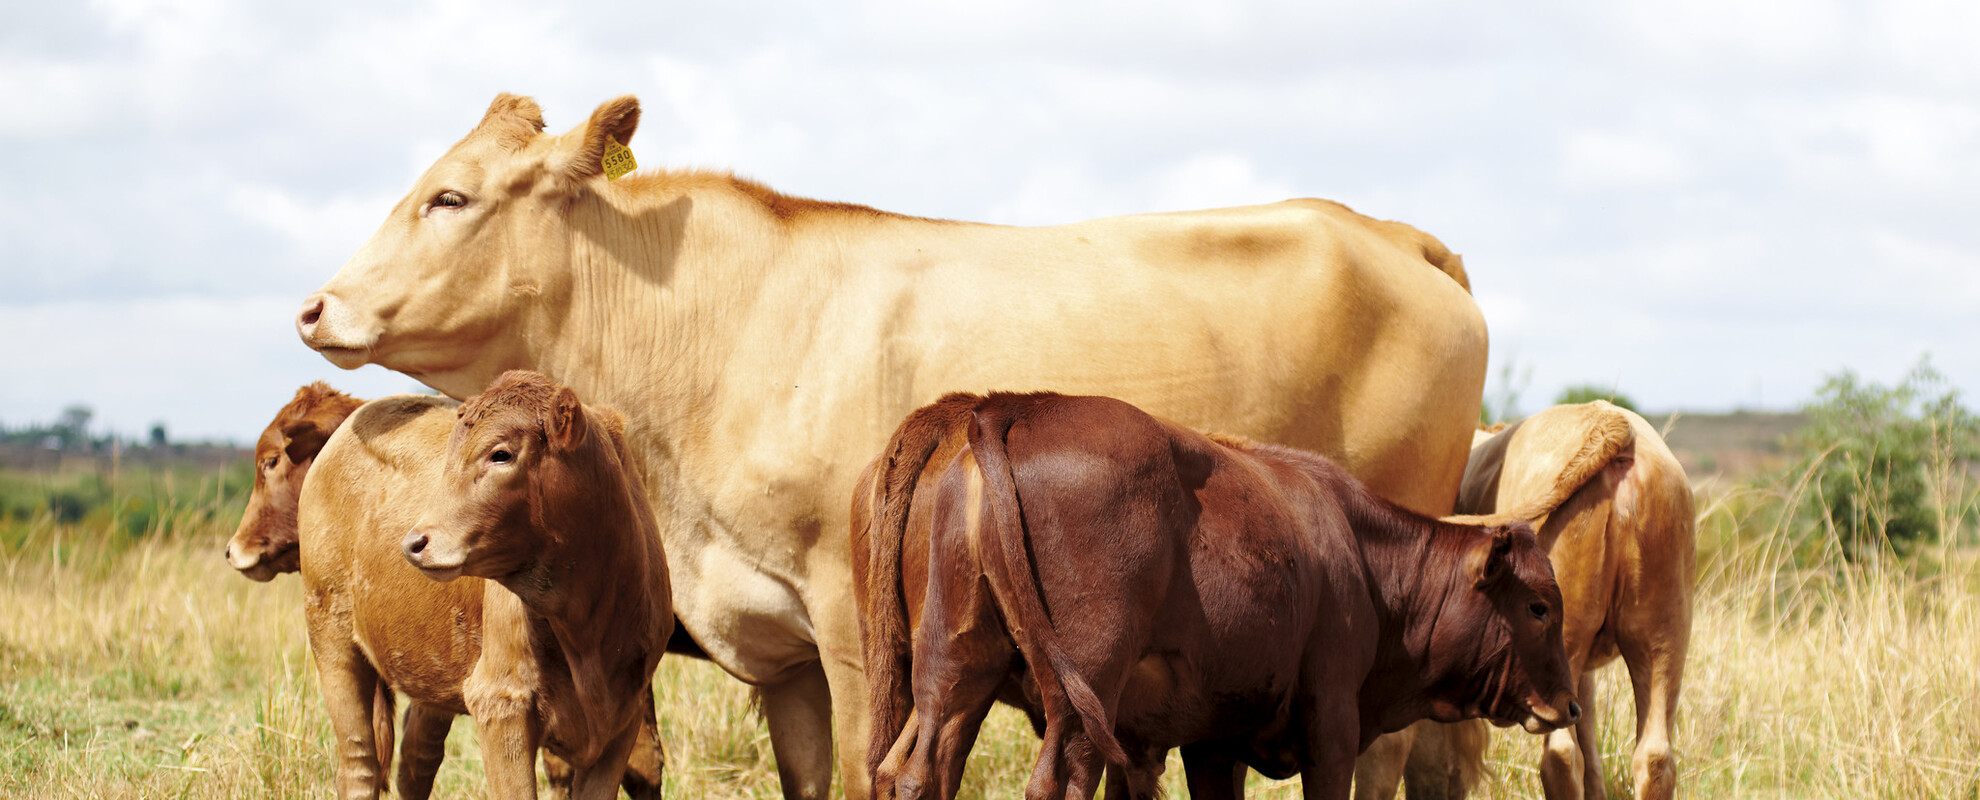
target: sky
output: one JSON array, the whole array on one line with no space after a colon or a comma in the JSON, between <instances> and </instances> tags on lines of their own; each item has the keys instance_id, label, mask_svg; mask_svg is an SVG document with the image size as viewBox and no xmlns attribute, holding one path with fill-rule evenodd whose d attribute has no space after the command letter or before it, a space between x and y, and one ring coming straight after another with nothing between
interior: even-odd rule
<instances>
[{"instance_id":1,"label":"sky","mask_svg":"<svg viewBox=\"0 0 1980 800\"><path fill-rule=\"evenodd\" d=\"M568 129L615 95L638 94L645 114L632 146L643 167L722 167L794 194L928 216L1022 225L1318 196L1425 229L1463 255L1492 336L1491 395L1510 385L1530 413L1571 384L1605 385L1654 410L1792 409L1841 369L1888 384L1925 356L1972 402L1980 390L1980 7L1969 0L1533 2L952 2L551 4L502 0L275 4L227 0L99 0L0 4L0 426L48 422L73 403L94 408L97 428L135 437L161 421L175 439L251 440L300 384L321 378L362 397L419 388L414 380L374 367L343 373L299 343L291 320L302 298L337 271L423 169L472 126L498 91L534 95L554 132Z\"/></svg>"}]
</instances>

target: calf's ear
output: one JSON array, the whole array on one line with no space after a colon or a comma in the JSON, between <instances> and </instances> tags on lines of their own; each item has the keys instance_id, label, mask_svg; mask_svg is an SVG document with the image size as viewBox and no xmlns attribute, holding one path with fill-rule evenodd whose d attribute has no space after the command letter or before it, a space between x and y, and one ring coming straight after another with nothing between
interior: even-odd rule
<instances>
[{"instance_id":1,"label":"calf's ear","mask_svg":"<svg viewBox=\"0 0 1980 800\"><path fill-rule=\"evenodd\" d=\"M283 429L283 434L287 441L284 447L285 454L291 463L300 463L316 456L326 443L331 431L318 424L315 419L305 418L292 423Z\"/></svg>"},{"instance_id":2,"label":"calf's ear","mask_svg":"<svg viewBox=\"0 0 1980 800\"><path fill-rule=\"evenodd\" d=\"M1501 527L1494 530L1488 538L1475 544L1467 554L1465 561L1466 574L1472 579L1475 588L1482 589L1504 577L1510 570L1509 555L1512 544L1511 528Z\"/></svg>"},{"instance_id":3,"label":"calf's ear","mask_svg":"<svg viewBox=\"0 0 1980 800\"><path fill-rule=\"evenodd\" d=\"M560 387L550 404L546 422L546 432L548 440L555 449L566 451L574 449L583 443L588 434L588 425L583 408L574 392L569 387Z\"/></svg>"},{"instance_id":4,"label":"calf's ear","mask_svg":"<svg viewBox=\"0 0 1980 800\"><path fill-rule=\"evenodd\" d=\"M640 120L641 111L637 97L625 95L601 104L586 122L566 134L550 164L553 172L574 183L583 181L603 173L604 169L602 161L611 142L628 147Z\"/></svg>"}]
</instances>

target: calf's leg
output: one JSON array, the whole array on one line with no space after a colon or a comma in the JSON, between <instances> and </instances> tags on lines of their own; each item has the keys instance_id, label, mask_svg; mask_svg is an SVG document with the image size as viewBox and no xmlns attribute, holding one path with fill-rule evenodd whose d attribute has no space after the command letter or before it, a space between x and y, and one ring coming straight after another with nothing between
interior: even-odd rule
<instances>
[{"instance_id":1,"label":"calf's leg","mask_svg":"<svg viewBox=\"0 0 1980 800\"><path fill-rule=\"evenodd\" d=\"M455 716L453 712L414 701L408 704L403 725L401 755L397 771L397 794L404 800L423 800L430 796L434 780L445 753L445 742Z\"/></svg>"},{"instance_id":2,"label":"calf's leg","mask_svg":"<svg viewBox=\"0 0 1980 800\"><path fill-rule=\"evenodd\" d=\"M330 632L320 636L312 629L311 644L318 671L320 686L337 740L335 752L336 768L336 795L344 800L370 800L386 789L386 774L379 764L373 706L376 699L378 677L374 669L347 637Z\"/></svg>"},{"instance_id":3,"label":"calf's leg","mask_svg":"<svg viewBox=\"0 0 1980 800\"><path fill-rule=\"evenodd\" d=\"M1188 794L1191 800L1238 800L1243 797L1247 767L1213 745L1199 743L1183 746L1182 753Z\"/></svg>"},{"instance_id":4,"label":"calf's leg","mask_svg":"<svg viewBox=\"0 0 1980 800\"><path fill-rule=\"evenodd\" d=\"M1637 738L1632 760L1632 776L1636 797L1642 800L1670 800L1676 794L1677 774L1671 741L1680 685L1685 643L1681 635L1675 647L1644 653L1632 653L1628 647L1622 651L1633 683L1637 722Z\"/></svg>"},{"instance_id":5,"label":"calf's leg","mask_svg":"<svg viewBox=\"0 0 1980 800\"><path fill-rule=\"evenodd\" d=\"M642 696L642 715L621 782L627 796L633 800L659 800L662 796L662 782L666 759L663 745L658 735L654 696L650 684Z\"/></svg>"}]
</instances>

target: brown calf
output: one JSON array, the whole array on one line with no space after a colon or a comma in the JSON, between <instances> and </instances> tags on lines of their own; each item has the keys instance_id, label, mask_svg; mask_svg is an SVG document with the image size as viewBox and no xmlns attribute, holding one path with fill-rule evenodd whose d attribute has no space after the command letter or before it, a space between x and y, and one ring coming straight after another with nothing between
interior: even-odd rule
<instances>
[{"instance_id":1,"label":"brown calf","mask_svg":"<svg viewBox=\"0 0 1980 800\"><path fill-rule=\"evenodd\" d=\"M573 769L572 795L578 799L613 797L630 754L652 703L647 687L674 628L668 577L656 523L624 439L624 419L611 409L584 407L572 391L535 373L511 371L462 406L448 442L441 492L402 543L404 557L428 577L443 583L465 576L485 578L481 653L462 688L463 701L474 717L487 768L491 796L528 798L535 793L534 754L540 745L566 760Z\"/></svg>"},{"instance_id":2,"label":"brown calf","mask_svg":"<svg viewBox=\"0 0 1980 800\"><path fill-rule=\"evenodd\" d=\"M1677 780L1671 738L1690 629L1696 523L1688 478L1655 429L1638 414L1603 401L1548 408L1474 444L1456 510L1482 520L1531 520L1555 568L1564 601L1563 632L1570 667L1579 678L1580 705L1592 711L1595 702L1592 671L1620 657L1627 667L1636 703L1636 744L1631 763L1634 797L1667 800L1675 795ZM1576 726L1548 734L1539 771L1549 800L1603 798L1605 790L1591 713ZM1418 733L1417 746L1448 737L1447 758L1407 755L1410 796L1439 796L1420 787L1425 775L1468 772L1467 765L1482 762L1483 738L1430 728ZM1462 796L1463 782L1455 782L1450 796ZM1394 787L1394 778L1372 782Z\"/></svg>"},{"instance_id":3,"label":"brown calf","mask_svg":"<svg viewBox=\"0 0 1980 800\"><path fill-rule=\"evenodd\" d=\"M1153 797L1167 750L1182 745L1193 798L1239 796L1244 764L1276 777L1302 774L1308 798L1346 798L1355 755L1378 735L1421 719L1485 718L1539 732L1568 724L1578 715L1560 639L1559 594L1529 526L1459 526L1417 516L1381 500L1325 458L1294 449L1206 437L1108 398L996 394L986 398L954 394L909 416L864 476L853 507L856 585L866 610L866 657L874 714L870 752L877 795L953 797L966 754L993 699L1029 708L1045 739L1027 797L1090 796L1109 762L1109 796Z\"/></svg>"},{"instance_id":4,"label":"brown calf","mask_svg":"<svg viewBox=\"0 0 1980 800\"><path fill-rule=\"evenodd\" d=\"M299 533L306 616L321 681L339 739L338 764L340 797L371 797L385 789L385 777L391 766L393 688L409 696L397 774L398 796L415 800L428 796L454 716L468 712L460 689L481 654L484 581L470 578L442 585L426 579L404 560L399 541L422 507L436 494L448 438L456 418L456 403L436 396L396 396L373 401L354 412L309 461L316 463L306 487L292 481L256 486L256 495L284 490L289 498L263 497L261 509L287 509L288 525ZM625 791L633 798L659 797L664 755L651 733L651 701L647 703L648 728L624 777ZM569 794L570 770L546 750L543 757L554 797ZM373 720L369 733L361 731L363 718ZM361 751L368 746L375 752L367 759ZM340 395L305 392L319 398Z\"/></svg>"},{"instance_id":5,"label":"brown calf","mask_svg":"<svg viewBox=\"0 0 1980 800\"><path fill-rule=\"evenodd\" d=\"M333 389L319 381L300 388L293 399L281 409L258 438L254 452L256 477L242 520L227 545L224 556L230 565L252 580L266 583L278 574L298 571L296 502L311 464L331 435L364 402Z\"/></svg>"}]
</instances>

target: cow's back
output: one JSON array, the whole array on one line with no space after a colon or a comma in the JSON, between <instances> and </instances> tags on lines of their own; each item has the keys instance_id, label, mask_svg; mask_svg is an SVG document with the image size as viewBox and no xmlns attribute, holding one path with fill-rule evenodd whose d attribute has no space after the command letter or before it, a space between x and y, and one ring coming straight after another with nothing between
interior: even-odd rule
<instances>
[{"instance_id":1,"label":"cow's back","mask_svg":"<svg viewBox=\"0 0 1980 800\"><path fill-rule=\"evenodd\" d=\"M355 640L386 682L416 699L465 714L458 688L479 652L483 581L469 577L442 584L425 578L403 558L400 542L416 521L436 483L455 416L455 402L437 396L411 395L381 398L361 406L329 440L306 479L299 511L299 535L309 624Z\"/></svg>"},{"instance_id":2,"label":"cow's back","mask_svg":"<svg viewBox=\"0 0 1980 800\"><path fill-rule=\"evenodd\" d=\"M1463 282L1462 266L1437 240L1409 226L1370 219L1326 201L1292 201L1264 206L1118 217L1047 228L944 226L909 219L888 223L902 230L883 247L914 249L906 288L860 290L861 304L894 309L873 343L899 377L881 376L873 416L889 424L926 399L950 391L1049 391L1118 397L1161 418L1325 453L1385 496L1423 513L1447 513L1456 492L1485 377L1485 323Z\"/></svg>"}]
</instances>

